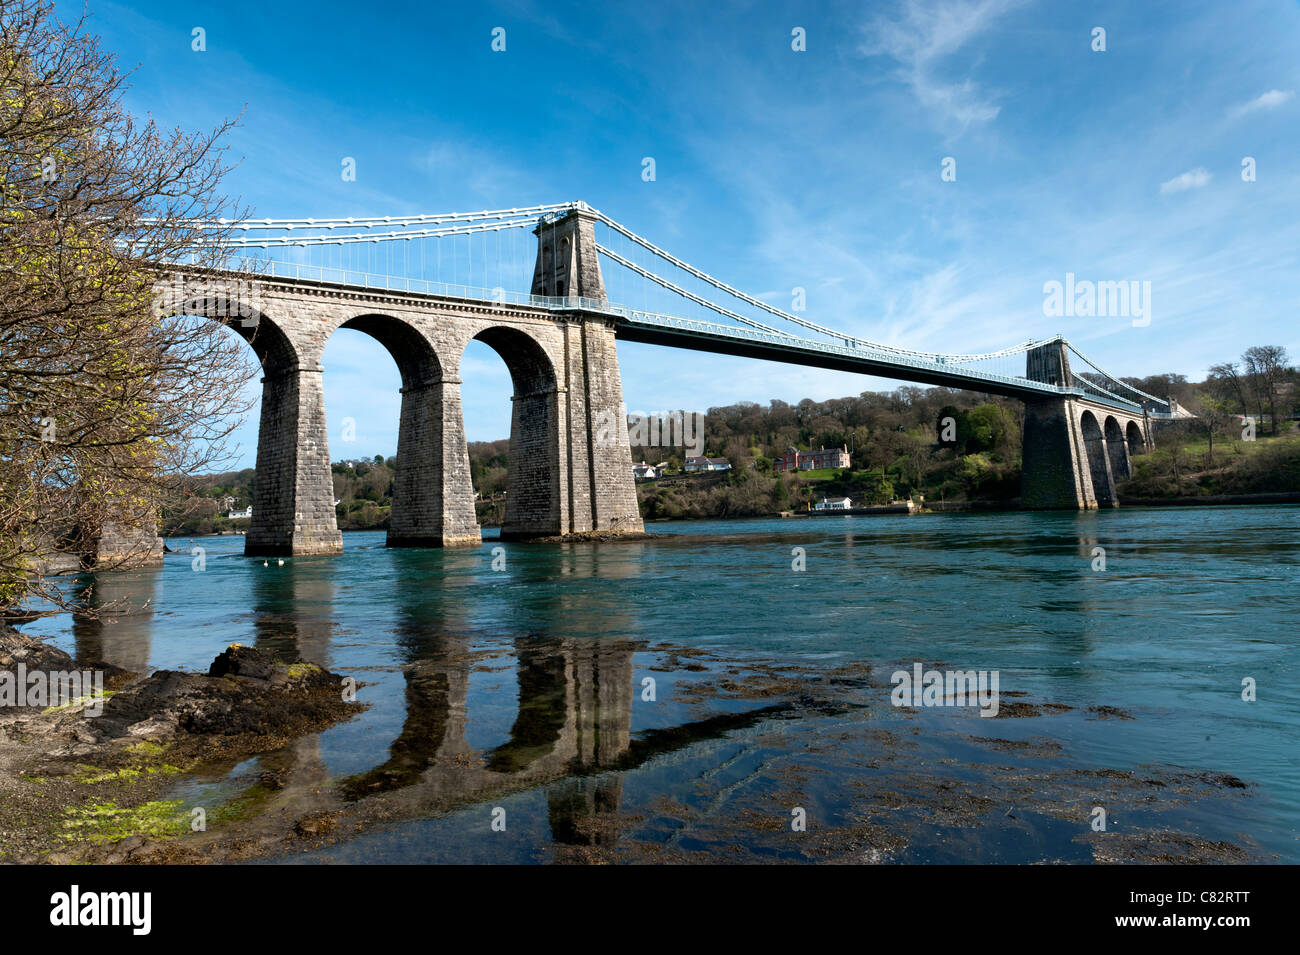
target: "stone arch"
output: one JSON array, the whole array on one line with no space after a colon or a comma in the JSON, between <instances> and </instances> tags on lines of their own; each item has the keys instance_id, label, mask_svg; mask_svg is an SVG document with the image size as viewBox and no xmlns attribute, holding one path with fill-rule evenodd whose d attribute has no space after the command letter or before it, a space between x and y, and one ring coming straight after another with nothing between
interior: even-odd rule
<instances>
[{"instance_id":1,"label":"stone arch","mask_svg":"<svg viewBox=\"0 0 1300 955\"><path fill-rule=\"evenodd\" d=\"M165 284L155 289L169 304L162 307L159 314L207 318L229 328L249 343L258 359L263 373L252 517L245 541L245 554L251 556L324 554L341 552L342 544L334 517L319 368L304 353L304 342L288 333L286 321L267 313L251 282L239 277L192 279L177 277L169 289Z\"/></svg>"},{"instance_id":2,"label":"stone arch","mask_svg":"<svg viewBox=\"0 0 1300 955\"><path fill-rule=\"evenodd\" d=\"M444 540L444 436L446 432L442 363L432 342L418 327L406 319L382 312L366 312L348 316L335 328L359 331L382 344L394 361L401 377L401 399L391 513L387 538L387 546L443 546Z\"/></svg>"},{"instance_id":3,"label":"stone arch","mask_svg":"<svg viewBox=\"0 0 1300 955\"><path fill-rule=\"evenodd\" d=\"M182 296L173 307L163 309L163 317L181 317L188 316L209 319L225 326L245 340L252 348L264 371L273 372L296 367L301 357L297 346L275 319L260 309L229 295L205 292Z\"/></svg>"},{"instance_id":4,"label":"stone arch","mask_svg":"<svg viewBox=\"0 0 1300 955\"><path fill-rule=\"evenodd\" d=\"M530 769L540 760L555 754L570 733L570 718L576 708L571 696L570 662L564 652L564 642L554 635L529 633L515 639L516 675L518 694L516 717L510 730L509 740L486 755L486 768L494 772L514 774Z\"/></svg>"},{"instance_id":5,"label":"stone arch","mask_svg":"<svg viewBox=\"0 0 1300 955\"><path fill-rule=\"evenodd\" d=\"M490 346L504 361L512 379L513 389L505 521L502 530L502 539L558 535L564 532L562 504L561 408L559 402L559 379L555 364L544 346L528 331L500 325L481 329L472 338Z\"/></svg>"},{"instance_id":6,"label":"stone arch","mask_svg":"<svg viewBox=\"0 0 1300 955\"><path fill-rule=\"evenodd\" d=\"M1111 473L1107 456L1106 443L1101 427L1095 415L1088 409L1081 414L1080 424L1094 497L1098 507L1111 507L1115 503Z\"/></svg>"},{"instance_id":7,"label":"stone arch","mask_svg":"<svg viewBox=\"0 0 1300 955\"><path fill-rule=\"evenodd\" d=\"M1145 453L1146 447L1144 436L1141 428L1136 421L1130 420L1126 427L1126 436L1128 451L1130 457Z\"/></svg>"},{"instance_id":8,"label":"stone arch","mask_svg":"<svg viewBox=\"0 0 1300 955\"><path fill-rule=\"evenodd\" d=\"M404 319L382 313L367 313L354 316L341 323L338 328L360 331L382 344L395 361L401 376L403 390L442 380L441 362L433 345L419 329Z\"/></svg>"},{"instance_id":9,"label":"stone arch","mask_svg":"<svg viewBox=\"0 0 1300 955\"><path fill-rule=\"evenodd\" d=\"M1108 415L1105 420L1104 427L1105 444L1109 460L1112 476L1115 481L1120 481L1128 477L1131 471L1126 444L1122 430L1117 419L1113 416Z\"/></svg>"}]
</instances>

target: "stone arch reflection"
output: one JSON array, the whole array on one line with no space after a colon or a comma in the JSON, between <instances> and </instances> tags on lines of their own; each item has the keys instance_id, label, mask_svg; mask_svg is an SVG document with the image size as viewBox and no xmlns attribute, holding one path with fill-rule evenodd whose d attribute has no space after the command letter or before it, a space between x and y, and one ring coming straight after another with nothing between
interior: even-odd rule
<instances>
[{"instance_id":1,"label":"stone arch reflection","mask_svg":"<svg viewBox=\"0 0 1300 955\"><path fill-rule=\"evenodd\" d=\"M253 562L252 595L254 646L272 651L285 662L310 661L328 669L331 664L334 627L333 606L335 583L333 565L325 561L290 561L281 566L272 559L265 568L259 560Z\"/></svg>"}]
</instances>

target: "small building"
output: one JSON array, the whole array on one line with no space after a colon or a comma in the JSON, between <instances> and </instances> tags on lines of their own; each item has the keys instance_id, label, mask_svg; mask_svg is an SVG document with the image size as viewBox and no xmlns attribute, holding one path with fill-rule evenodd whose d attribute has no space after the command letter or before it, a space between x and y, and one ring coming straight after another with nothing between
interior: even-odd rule
<instances>
[{"instance_id":1,"label":"small building","mask_svg":"<svg viewBox=\"0 0 1300 955\"><path fill-rule=\"evenodd\" d=\"M834 499L824 497L821 501L814 505L814 510L822 511L839 510L847 510L852 508L852 503L851 499L847 497Z\"/></svg>"},{"instance_id":2,"label":"small building","mask_svg":"<svg viewBox=\"0 0 1300 955\"><path fill-rule=\"evenodd\" d=\"M790 446L779 458L774 461L774 470L779 471L815 470L826 468L844 469L850 467L850 456L846 447L839 449L821 448L809 451L800 451Z\"/></svg>"},{"instance_id":3,"label":"small building","mask_svg":"<svg viewBox=\"0 0 1300 955\"><path fill-rule=\"evenodd\" d=\"M689 456L686 460L684 470L690 472L723 471L731 469L731 463L725 458L713 458L705 456Z\"/></svg>"},{"instance_id":4,"label":"small building","mask_svg":"<svg viewBox=\"0 0 1300 955\"><path fill-rule=\"evenodd\" d=\"M633 466L633 472L634 480L653 480L659 476L659 472L655 466L643 461Z\"/></svg>"},{"instance_id":5,"label":"small building","mask_svg":"<svg viewBox=\"0 0 1300 955\"><path fill-rule=\"evenodd\" d=\"M241 510L230 510L226 516L230 519L251 519L253 512L252 504Z\"/></svg>"}]
</instances>

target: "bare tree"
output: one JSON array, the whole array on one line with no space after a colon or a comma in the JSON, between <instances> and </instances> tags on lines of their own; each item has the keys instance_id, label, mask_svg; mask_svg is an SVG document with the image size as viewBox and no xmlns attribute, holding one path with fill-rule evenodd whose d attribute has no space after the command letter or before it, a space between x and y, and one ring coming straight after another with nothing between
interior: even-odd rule
<instances>
[{"instance_id":1,"label":"bare tree","mask_svg":"<svg viewBox=\"0 0 1300 955\"><path fill-rule=\"evenodd\" d=\"M1220 401L1227 402L1234 399L1238 402L1243 416L1249 414L1249 409L1244 388L1236 362L1227 362L1212 366L1209 370L1209 375L1207 382Z\"/></svg>"},{"instance_id":2,"label":"bare tree","mask_svg":"<svg viewBox=\"0 0 1300 955\"><path fill-rule=\"evenodd\" d=\"M160 504L185 475L209 468L226 454L223 442L247 407L240 397L253 370L247 347L218 324L159 309L155 289L162 272L181 262L201 272L226 262L225 232L210 233L200 221L243 216L218 190L226 167L220 142L231 121L206 134L161 130L151 121L139 123L122 108L124 77L81 20L64 24L45 0L0 0L0 290L0 607L34 594L62 603L60 592L35 573L42 556L59 547L85 553L106 524L150 526Z\"/></svg>"},{"instance_id":3,"label":"bare tree","mask_svg":"<svg viewBox=\"0 0 1300 955\"><path fill-rule=\"evenodd\" d=\"M1268 346L1254 346L1243 352L1242 359L1249 376L1249 380L1262 414L1263 407L1267 406L1271 424L1270 433L1275 436L1279 433L1276 406L1279 387L1289 374L1286 349L1282 346L1272 345Z\"/></svg>"}]
</instances>

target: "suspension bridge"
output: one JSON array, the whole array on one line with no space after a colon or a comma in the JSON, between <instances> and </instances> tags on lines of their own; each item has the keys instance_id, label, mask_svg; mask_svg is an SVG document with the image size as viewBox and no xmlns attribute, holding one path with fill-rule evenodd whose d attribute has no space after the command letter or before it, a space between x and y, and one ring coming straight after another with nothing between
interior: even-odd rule
<instances>
[{"instance_id":1,"label":"suspension bridge","mask_svg":"<svg viewBox=\"0 0 1300 955\"><path fill-rule=\"evenodd\" d=\"M631 341L832 369L1008 396L1026 402L1023 506L1084 508L1115 505L1114 481L1130 472L1130 457L1152 447L1155 421L1183 415L1172 400L1148 394L1094 364L1061 336L979 353L953 354L907 349L871 341L778 307L689 264L584 202L472 212L375 217L219 220L194 223L201 238L193 261L169 263L175 278L163 290L164 309L225 320L250 340L265 372L253 523L246 542L248 553L323 553L342 549L334 518L319 353L332 332L342 326L367 332L389 348L402 375L402 404L390 545L436 546L478 542L459 394L460 357L471 338L486 342L501 354L515 382L505 537L544 537L640 530L614 341Z\"/></svg>"}]
</instances>

